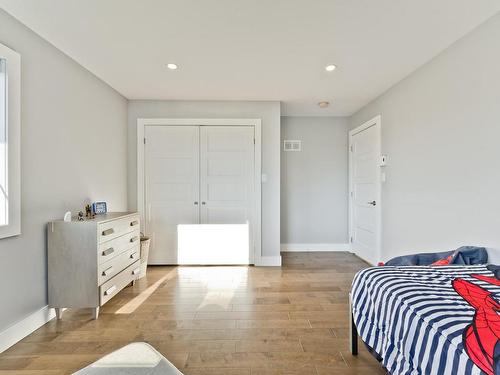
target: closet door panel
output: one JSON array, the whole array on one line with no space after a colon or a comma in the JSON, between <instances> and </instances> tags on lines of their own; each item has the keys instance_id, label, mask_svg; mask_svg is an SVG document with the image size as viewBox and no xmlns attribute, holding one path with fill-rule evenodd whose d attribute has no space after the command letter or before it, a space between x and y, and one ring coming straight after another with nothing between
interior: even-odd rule
<instances>
[{"instance_id":1,"label":"closet door panel","mask_svg":"<svg viewBox=\"0 0 500 375\"><path fill-rule=\"evenodd\" d=\"M200 144L201 156L200 176L201 224L245 224L252 221L254 193L254 128L243 126L205 126L200 128Z\"/></svg>"},{"instance_id":2,"label":"closet door panel","mask_svg":"<svg viewBox=\"0 0 500 375\"><path fill-rule=\"evenodd\" d=\"M147 126L145 131L146 141L145 154L146 230L152 239L151 249L149 257L149 264L178 264L178 239L179 227L183 225L199 224L199 126Z\"/></svg>"}]
</instances>

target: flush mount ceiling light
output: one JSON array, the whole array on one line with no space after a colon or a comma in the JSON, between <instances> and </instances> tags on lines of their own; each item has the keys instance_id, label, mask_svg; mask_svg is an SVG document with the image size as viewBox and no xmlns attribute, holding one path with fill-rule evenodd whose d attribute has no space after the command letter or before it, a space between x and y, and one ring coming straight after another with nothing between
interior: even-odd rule
<instances>
[{"instance_id":1,"label":"flush mount ceiling light","mask_svg":"<svg viewBox=\"0 0 500 375\"><path fill-rule=\"evenodd\" d=\"M327 101L320 101L318 104L319 107L322 108L326 108L331 104Z\"/></svg>"},{"instance_id":2,"label":"flush mount ceiling light","mask_svg":"<svg viewBox=\"0 0 500 375\"><path fill-rule=\"evenodd\" d=\"M169 63L166 65L168 69L173 70L174 70L178 69L178 65L173 63Z\"/></svg>"},{"instance_id":3,"label":"flush mount ceiling light","mask_svg":"<svg viewBox=\"0 0 500 375\"><path fill-rule=\"evenodd\" d=\"M336 65L330 64L331 65L327 65L325 68L325 69L327 72L331 72L335 70L336 69Z\"/></svg>"}]
</instances>

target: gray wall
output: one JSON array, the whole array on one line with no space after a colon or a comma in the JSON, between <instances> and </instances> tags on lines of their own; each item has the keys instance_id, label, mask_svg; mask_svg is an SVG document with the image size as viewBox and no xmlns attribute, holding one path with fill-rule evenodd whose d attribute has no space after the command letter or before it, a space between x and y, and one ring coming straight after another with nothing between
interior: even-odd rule
<instances>
[{"instance_id":1,"label":"gray wall","mask_svg":"<svg viewBox=\"0 0 500 375\"><path fill-rule=\"evenodd\" d=\"M302 140L302 152L284 152L281 145L282 154L281 215L281 244L344 244L348 242L348 200L348 152L347 119L336 117L282 117L282 139Z\"/></svg>"},{"instance_id":2,"label":"gray wall","mask_svg":"<svg viewBox=\"0 0 500 375\"><path fill-rule=\"evenodd\" d=\"M382 152L388 154L387 179L382 191L383 215L382 258L387 259L393 256L416 251L444 250L467 244L483 245L500 249L500 47L500 15L497 15L458 42L350 118L350 128L355 127L378 114L382 115Z\"/></svg>"},{"instance_id":3,"label":"gray wall","mask_svg":"<svg viewBox=\"0 0 500 375\"><path fill-rule=\"evenodd\" d=\"M126 100L90 73L18 22L0 10L0 42L19 52L22 59L22 236L0 240L0 262L2 269L0 276L0 294L2 301L0 312L0 333L4 329L47 304L46 245L45 225L49 220L61 218L66 210L76 211L82 208L84 200L107 200L111 210L126 210Z\"/></svg>"},{"instance_id":4,"label":"gray wall","mask_svg":"<svg viewBox=\"0 0 500 375\"><path fill-rule=\"evenodd\" d=\"M131 100L128 109L129 116L128 121L129 174L128 178L129 198L129 207L134 210L137 206L137 163L136 159L137 145L137 118L257 118L262 119L262 173L268 176L268 181L262 184L262 256L279 256L280 246L280 102L206 101L139 101Z\"/></svg>"}]
</instances>

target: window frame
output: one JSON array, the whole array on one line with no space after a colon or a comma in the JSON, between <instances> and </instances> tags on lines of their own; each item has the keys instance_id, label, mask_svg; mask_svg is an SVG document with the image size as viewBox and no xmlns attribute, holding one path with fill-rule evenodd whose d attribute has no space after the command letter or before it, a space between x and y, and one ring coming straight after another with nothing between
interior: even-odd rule
<instances>
[{"instance_id":1,"label":"window frame","mask_svg":"<svg viewBox=\"0 0 500 375\"><path fill-rule=\"evenodd\" d=\"M16 236L21 234L21 147L20 143L21 129L21 58L20 54L4 45L0 43L0 59L6 60L6 78L7 82L6 109L7 113L6 118L7 170L7 185L6 187L8 199L8 224L0 226L0 238Z\"/></svg>"}]
</instances>

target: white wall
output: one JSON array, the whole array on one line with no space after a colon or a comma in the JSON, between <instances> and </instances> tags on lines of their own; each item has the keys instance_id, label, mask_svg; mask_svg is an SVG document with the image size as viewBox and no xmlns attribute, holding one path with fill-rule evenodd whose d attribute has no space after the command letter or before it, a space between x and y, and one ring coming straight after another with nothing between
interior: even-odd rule
<instances>
[{"instance_id":1,"label":"white wall","mask_svg":"<svg viewBox=\"0 0 500 375\"><path fill-rule=\"evenodd\" d=\"M282 117L281 132L281 139L302 140L302 152L284 152L282 143L281 171L281 242L286 250L289 243L288 248L309 249L321 248L333 250L340 249L334 244L347 244L348 240L348 150L347 119L339 117Z\"/></svg>"},{"instance_id":2,"label":"white wall","mask_svg":"<svg viewBox=\"0 0 500 375\"><path fill-rule=\"evenodd\" d=\"M22 235L0 240L0 263L3 267L0 276L0 293L2 304L0 311L0 333L9 326L41 308L47 304L46 236L46 222L61 218L66 210L76 211L82 209L84 200L107 200L111 210L126 210L126 114L127 103L124 98L79 65L4 12L0 9L0 42L19 52L22 58L22 134L21 138L22 160Z\"/></svg>"},{"instance_id":3,"label":"white wall","mask_svg":"<svg viewBox=\"0 0 500 375\"><path fill-rule=\"evenodd\" d=\"M398 255L420 251L448 250L463 245L482 245L500 249L500 36L500 15L497 15L458 42L350 118L350 128L356 127L379 113L382 117L382 152L388 154L387 181L382 187L383 224L382 248L384 260Z\"/></svg>"},{"instance_id":4,"label":"white wall","mask_svg":"<svg viewBox=\"0 0 500 375\"><path fill-rule=\"evenodd\" d=\"M280 245L280 102L207 101L141 101L131 100L128 106L128 163L129 167L128 182L129 193L128 198L130 209L137 209L137 164L136 160L137 148L137 118L257 118L262 119L262 173L268 176L267 182L262 184L262 255L266 257L279 257Z\"/></svg>"}]
</instances>

